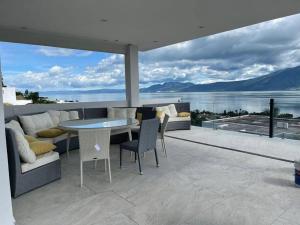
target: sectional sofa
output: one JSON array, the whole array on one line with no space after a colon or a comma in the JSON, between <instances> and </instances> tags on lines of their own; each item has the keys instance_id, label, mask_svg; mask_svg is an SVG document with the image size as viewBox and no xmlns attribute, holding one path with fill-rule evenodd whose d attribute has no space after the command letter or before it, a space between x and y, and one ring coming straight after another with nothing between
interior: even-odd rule
<instances>
[{"instance_id":1,"label":"sectional sofa","mask_svg":"<svg viewBox=\"0 0 300 225\"><path fill-rule=\"evenodd\" d=\"M190 103L188 102L180 102L176 103L172 103L156 104L149 104L143 105L143 107L152 108L152 110L158 111L156 110L159 108L161 108L169 106L174 104L176 109L176 110L175 114L170 116L166 130L166 131L179 130L190 130L191 128L191 118L189 114L190 114ZM180 113L187 113L187 116L180 116L179 117Z\"/></svg>"}]
</instances>

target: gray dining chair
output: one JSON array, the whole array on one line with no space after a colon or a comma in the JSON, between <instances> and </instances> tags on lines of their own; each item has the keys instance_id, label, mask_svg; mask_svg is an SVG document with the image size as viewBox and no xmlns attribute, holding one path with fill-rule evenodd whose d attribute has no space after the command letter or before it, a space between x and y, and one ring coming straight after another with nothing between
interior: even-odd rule
<instances>
[{"instance_id":1,"label":"gray dining chair","mask_svg":"<svg viewBox=\"0 0 300 225\"><path fill-rule=\"evenodd\" d=\"M160 131L158 135L158 140L159 138L161 140L162 148L163 153L164 151L165 157L167 157L167 153L166 148L164 136L167 126L169 119L169 115L166 114L164 117L163 123L161 125Z\"/></svg>"},{"instance_id":2,"label":"gray dining chair","mask_svg":"<svg viewBox=\"0 0 300 225\"><path fill-rule=\"evenodd\" d=\"M143 120L141 124L141 126L138 140L136 140L125 142L120 145L120 168L122 168L122 154L123 150L125 150L130 151L135 153L135 160L138 159L139 169L139 171L141 175L143 174L141 164L141 154L151 150L154 150L156 162L157 167L159 167L159 162L156 147L157 136L159 125L159 120L156 118L153 119Z\"/></svg>"},{"instance_id":3,"label":"gray dining chair","mask_svg":"<svg viewBox=\"0 0 300 225\"><path fill-rule=\"evenodd\" d=\"M104 159L105 167L105 172L108 165L108 168L109 182L111 182L111 178L110 157L110 136L111 130L109 129L83 129L78 131L79 137L79 141L80 149L79 147L80 163L80 182L81 188L83 185L83 163L89 161L94 161L95 163L95 169L96 167L96 162L99 160ZM107 165L106 163L107 160Z\"/></svg>"}]
</instances>

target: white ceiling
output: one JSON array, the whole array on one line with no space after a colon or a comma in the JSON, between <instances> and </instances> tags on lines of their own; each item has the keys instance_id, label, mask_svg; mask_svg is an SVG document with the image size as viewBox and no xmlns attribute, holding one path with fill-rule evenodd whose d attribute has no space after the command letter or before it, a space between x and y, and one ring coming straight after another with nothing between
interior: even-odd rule
<instances>
[{"instance_id":1,"label":"white ceiling","mask_svg":"<svg viewBox=\"0 0 300 225\"><path fill-rule=\"evenodd\" d=\"M0 40L7 41L73 48L115 52L123 53L126 45L131 44L137 45L140 51L144 51L221 32L253 24L272 19L295 14L300 12L300 0L294 0L117 0L0 0Z\"/></svg>"}]
</instances>

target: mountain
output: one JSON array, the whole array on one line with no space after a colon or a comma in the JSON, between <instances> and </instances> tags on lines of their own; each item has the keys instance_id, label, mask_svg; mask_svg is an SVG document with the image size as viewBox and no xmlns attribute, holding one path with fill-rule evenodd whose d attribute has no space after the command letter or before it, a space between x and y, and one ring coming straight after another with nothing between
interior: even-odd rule
<instances>
[{"instance_id":1,"label":"mountain","mask_svg":"<svg viewBox=\"0 0 300 225\"><path fill-rule=\"evenodd\" d=\"M167 83L150 86L151 87L141 89L141 92L205 92L238 91L281 91L296 90L300 90L300 66L296 67L290 68L277 71L266 75L251 79L239 81L225 82L219 82L207 84L179 83L181 82L167 82Z\"/></svg>"},{"instance_id":2,"label":"mountain","mask_svg":"<svg viewBox=\"0 0 300 225\"><path fill-rule=\"evenodd\" d=\"M179 92L190 87L194 87L195 85L195 84L188 82L190 83L172 82L167 82L163 84L159 84L153 85L147 88L143 88L139 90L142 92Z\"/></svg>"}]
</instances>

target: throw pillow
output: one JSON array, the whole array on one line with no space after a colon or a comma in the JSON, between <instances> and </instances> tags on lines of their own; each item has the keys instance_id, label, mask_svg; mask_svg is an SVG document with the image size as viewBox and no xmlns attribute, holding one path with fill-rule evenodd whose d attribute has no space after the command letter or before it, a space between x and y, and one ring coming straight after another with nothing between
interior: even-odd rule
<instances>
[{"instance_id":1,"label":"throw pillow","mask_svg":"<svg viewBox=\"0 0 300 225\"><path fill-rule=\"evenodd\" d=\"M17 147L18 151L19 154L21 159L26 163L33 163L36 161L36 157L35 153L31 150L29 144L22 133L18 131L14 131L16 142Z\"/></svg>"},{"instance_id":2,"label":"throw pillow","mask_svg":"<svg viewBox=\"0 0 300 225\"><path fill-rule=\"evenodd\" d=\"M157 111L156 113L156 117L160 120L160 123L162 123L164 119L165 115L165 112L161 111Z\"/></svg>"},{"instance_id":3,"label":"throw pillow","mask_svg":"<svg viewBox=\"0 0 300 225\"><path fill-rule=\"evenodd\" d=\"M127 108L127 118L134 119L135 119L136 114L136 110L138 109L134 108Z\"/></svg>"},{"instance_id":4,"label":"throw pillow","mask_svg":"<svg viewBox=\"0 0 300 225\"><path fill-rule=\"evenodd\" d=\"M107 108L107 117L110 118L115 118L114 111L114 109L112 108Z\"/></svg>"},{"instance_id":5,"label":"throw pillow","mask_svg":"<svg viewBox=\"0 0 300 225\"><path fill-rule=\"evenodd\" d=\"M79 119L79 115L78 111L69 111L69 119L72 120L78 120Z\"/></svg>"},{"instance_id":6,"label":"throw pillow","mask_svg":"<svg viewBox=\"0 0 300 225\"><path fill-rule=\"evenodd\" d=\"M37 141L40 141L38 139L32 136L26 135L24 135L25 138L28 142L29 143Z\"/></svg>"},{"instance_id":7,"label":"throw pillow","mask_svg":"<svg viewBox=\"0 0 300 225\"><path fill-rule=\"evenodd\" d=\"M24 135L24 132L20 125L18 121L14 120L9 121L11 122L5 124L5 127L8 128L9 128L15 131L19 131L20 133Z\"/></svg>"},{"instance_id":8,"label":"throw pillow","mask_svg":"<svg viewBox=\"0 0 300 225\"><path fill-rule=\"evenodd\" d=\"M65 131L61 129L57 128L52 128L48 129L37 132L37 136L39 137L46 138L54 138L61 135L65 133Z\"/></svg>"},{"instance_id":9,"label":"throw pillow","mask_svg":"<svg viewBox=\"0 0 300 225\"><path fill-rule=\"evenodd\" d=\"M60 111L53 110L49 110L48 112L53 122L54 126L57 126L60 122Z\"/></svg>"},{"instance_id":10,"label":"throw pillow","mask_svg":"<svg viewBox=\"0 0 300 225\"><path fill-rule=\"evenodd\" d=\"M174 104L172 104L168 105L168 106L170 113L170 117L177 117L177 112L176 108Z\"/></svg>"},{"instance_id":11,"label":"throw pillow","mask_svg":"<svg viewBox=\"0 0 300 225\"><path fill-rule=\"evenodd\" d=\"M114 118L125 119L127 119L127 109L125 108L114 108Z\"/></svg>"},{"instance_id":12,"label":"throw pillow","mask_svg":"<svg viewBox=\"0 0 300 225\"><path fill-rule=\"evenodd\" d=\"M19 118L24 129L26 133L27 134L36 137L36 133L41 130L47 129L53 127L54 127L53 121L52 120L48 112L45 112L45 113L27 116L19 116Z\"/></svg>"},{"instance_id":13,"label":"throw pillow","mask_svg":"<svg viewBox=\"0 0 300 225\"><path fill-rule=\"evenodd\" d=\"M44 141L37 141L29 143L30 149L34 152L36 156L47 153L48 152L53 151L56 147L56 146L48 142Z\"/></svg>"},{"instance_id":14,"label":"throw pillow","mask_svg":"<svg viewBox=\"0 0 300 225\"><path fill-rule=\"evenodd\" d=\"M65 111L60 111L60 122L66 121L70 120L70 117L69 112Z\"/></svg>"},{"instance_id":15,"label":"throw pillow","mask_svg":"<svg viewBox=\"0 0 300 225\"><path fill-rule=\"evenodd\" d=\"M190 117L190 113L188 112L180 112L179 114L178 112L178 117Z\"/></svg>"},{"instance_id":16,"label":"throw pillow","mask_svg":"<svg viewBox=\"0 0 300 225\"><path fill-rule=\"evenodd\" d=\"M135 115L137 115L136 119L138 120L139 124L140 125L142 121L142 113L138 113Z\"/></svg>"},{"instance_id":17,"label":"throw pillow","mask_svg":"<svg viewBox=\"0 0 300 225\"><path fill-rule=\"evenodd\" d=\"M170 116L171 114L168 106L162 106L160 107L156 107L156 111L161 111Z\"/></svg>"}]
</instances>

